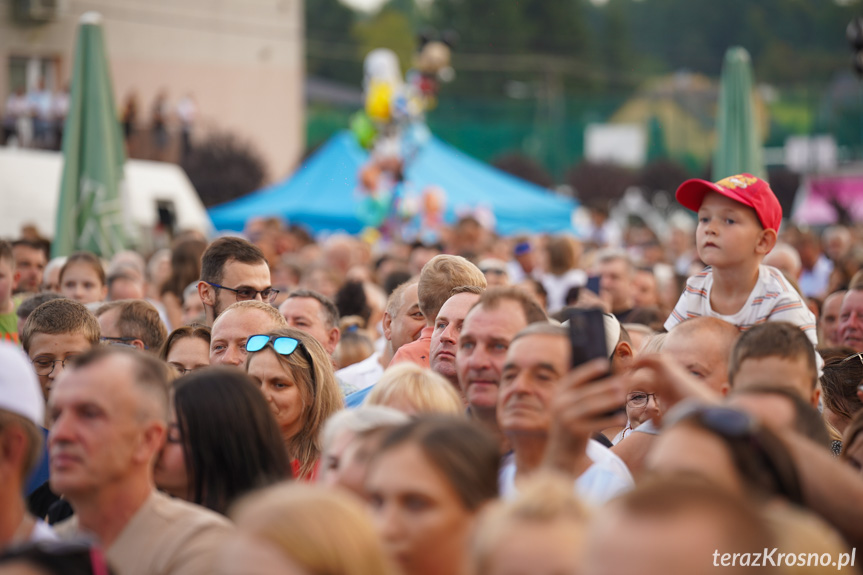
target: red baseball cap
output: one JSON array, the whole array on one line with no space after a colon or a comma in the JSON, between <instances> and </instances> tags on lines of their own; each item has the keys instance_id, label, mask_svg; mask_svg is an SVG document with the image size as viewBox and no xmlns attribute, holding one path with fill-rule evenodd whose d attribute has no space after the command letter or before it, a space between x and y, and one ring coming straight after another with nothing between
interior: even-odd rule
<instances>
[{"instance_id":1,"label":"red baseball cap","mask_svg":"<svg viewBox=\"0 0 863 575\"><path fill-rule=\"evenodd\" d=\"M747 173L725 178L715 183L704 180L696 179L689 180L680 185L676 192L676 199L683 206L693 211L698 211L706 193L713 191L754 209L764 229L771 229L778 232L782 218L782 210L777 198L767 183L763 180Z\"/></svg>"}]
</instances>

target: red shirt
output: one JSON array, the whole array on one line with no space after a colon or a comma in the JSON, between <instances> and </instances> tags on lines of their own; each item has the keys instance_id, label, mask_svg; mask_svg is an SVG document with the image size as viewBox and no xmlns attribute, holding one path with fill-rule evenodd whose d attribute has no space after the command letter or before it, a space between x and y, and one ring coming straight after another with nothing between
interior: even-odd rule
<instances>
[{"instance_id":1,"label":"red shirt","mask_svg":"<svg viewBox=\"0 0 863 575\"><path fill-rule=\"evenodd\" d=\"M300 468L301 464L299 460L295 459L291 461L292 474L295 480L311 483L316 482L319 473L320 465L320 459L316 460L311 472L306 476L300 476Z\"/></svg>"},{"instance_id":2,"label":"red shirt","mask_svg":"<svg viewBox=\"0 0 863 575\"><path fill-rule=\"evenodd\" d=\"M422 329L419 339L413 342L404 345L399 348L390 363L388 367L403 362L412 362L424 368L430 368L430 344L435 327L428 326Z\"/></svg>"}]
</instances>

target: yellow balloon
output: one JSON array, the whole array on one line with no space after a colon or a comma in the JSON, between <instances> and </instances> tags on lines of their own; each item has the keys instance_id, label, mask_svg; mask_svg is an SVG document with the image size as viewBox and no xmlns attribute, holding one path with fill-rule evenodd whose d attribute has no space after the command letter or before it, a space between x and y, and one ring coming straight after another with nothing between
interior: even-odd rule
<instances>
[{"instance_id":1,"label":"yellow balloon","mask_svg":"<svg viewBox=\"0 0 863 575\"><path fill-rule=\"evenodd\" d=\"M380 122L389 122L392 116L391 111L391 103L393 95L393 89L391 85L385 82L373 81L369 89L366 99L366 113L372 120Z\"/></svg>"}]
</instances>

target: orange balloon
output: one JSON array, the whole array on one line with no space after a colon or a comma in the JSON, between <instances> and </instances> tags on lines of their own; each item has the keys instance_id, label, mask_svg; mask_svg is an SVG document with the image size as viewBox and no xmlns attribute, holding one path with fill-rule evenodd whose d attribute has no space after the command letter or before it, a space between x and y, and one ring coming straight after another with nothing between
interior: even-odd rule
<instances>
[{"instance_id":1,"label":"orange balloon","mask_svg":"<svg viewBox=\"0 0 863 575\"><path fill-rule=\"evenodd\" d=\"M370 192L376 191L380 180L381 172L380 168L375 163L370 163L362 168L360 174L360 182L365 189Z\"/></svg>"}]
</instances>

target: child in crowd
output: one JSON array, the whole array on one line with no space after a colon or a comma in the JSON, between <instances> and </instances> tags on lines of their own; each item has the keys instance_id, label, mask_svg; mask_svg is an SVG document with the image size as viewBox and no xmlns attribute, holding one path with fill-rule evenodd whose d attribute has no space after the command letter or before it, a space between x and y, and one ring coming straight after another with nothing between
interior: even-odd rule
<instances>
[{"instance_id":1,"label":"child in crowd","mask_svg":"<svg viewBox=\"0 0 863 575\"><path fill-rule=\"evenodd\" d=\"M69 256L60 273L60 293L65 297L87 304L103 301L108 293L105 270L99 258L90 252L78 252Z\"/></svg>"},{"instance_id":2,"label":"child in crowd","mask_svg":"<svg viewBox=\"0 0 863 575\"><path fill-rule=\"evenodd\" d=\"M782 217L781 205L766 182L749 174L739 174L714 183L696 179L686 181L677 189L676 198L684 207L697 212L696 246L700 258L708 267L698 274L689 278L681 296L664 326L669 331L679 323L693 317L708 316L717 317L737 326L743 331L766 321L786 321L803 330L813 345L817 345L816 321L799 294L777 269L762 264L762 259L775 246Z\"/></svg>"},{"instance_id":3,"label":"child in crowd","mask_svg":"<svg viewBox=\"0 0 863 575\"><path fill-rule=\"evenodd\" d=\"M43 303L30 313L21 332L21 344L31 363L46 402L54 382L67 367L70 359L86 352L99 344L101 332L98 320L83 304L60 297ZM43 449L40 464L27 485L30 509L38 517L46 517L51 506L59 498L49 490L48 481L48 449ZM63 517L69 511L65 509L53 518ZM47 431L43 430L43 435L47 437Z\"/></svg>"},{"instance_id":4,"label":"child in crowd","mask_svg":"<svg viewBox=\"0 0 863 575\"><path fill-rule=\"evenodd\" d=\"M38 378L46 401L53 382L65 368L67 360L86 351L99 344L101 333L99 323L95 316L79 303L63 298L48 301L35 309L28 318L21 335L21 343L31 362Z\"/></svg>"},{"instance_id":5,"label":"child in crowd","mask_svg":"<svg viewBox=\"0 0 863 575\"><path fill-rule=\"evenodd\" d=\"M15 312L15 304L12 298L13 290L17 281L14 258L11 244L6 241L0 241L0 340L10 341L19 344L17 325L17 316Z\"/></svg>"}]
</instances>

